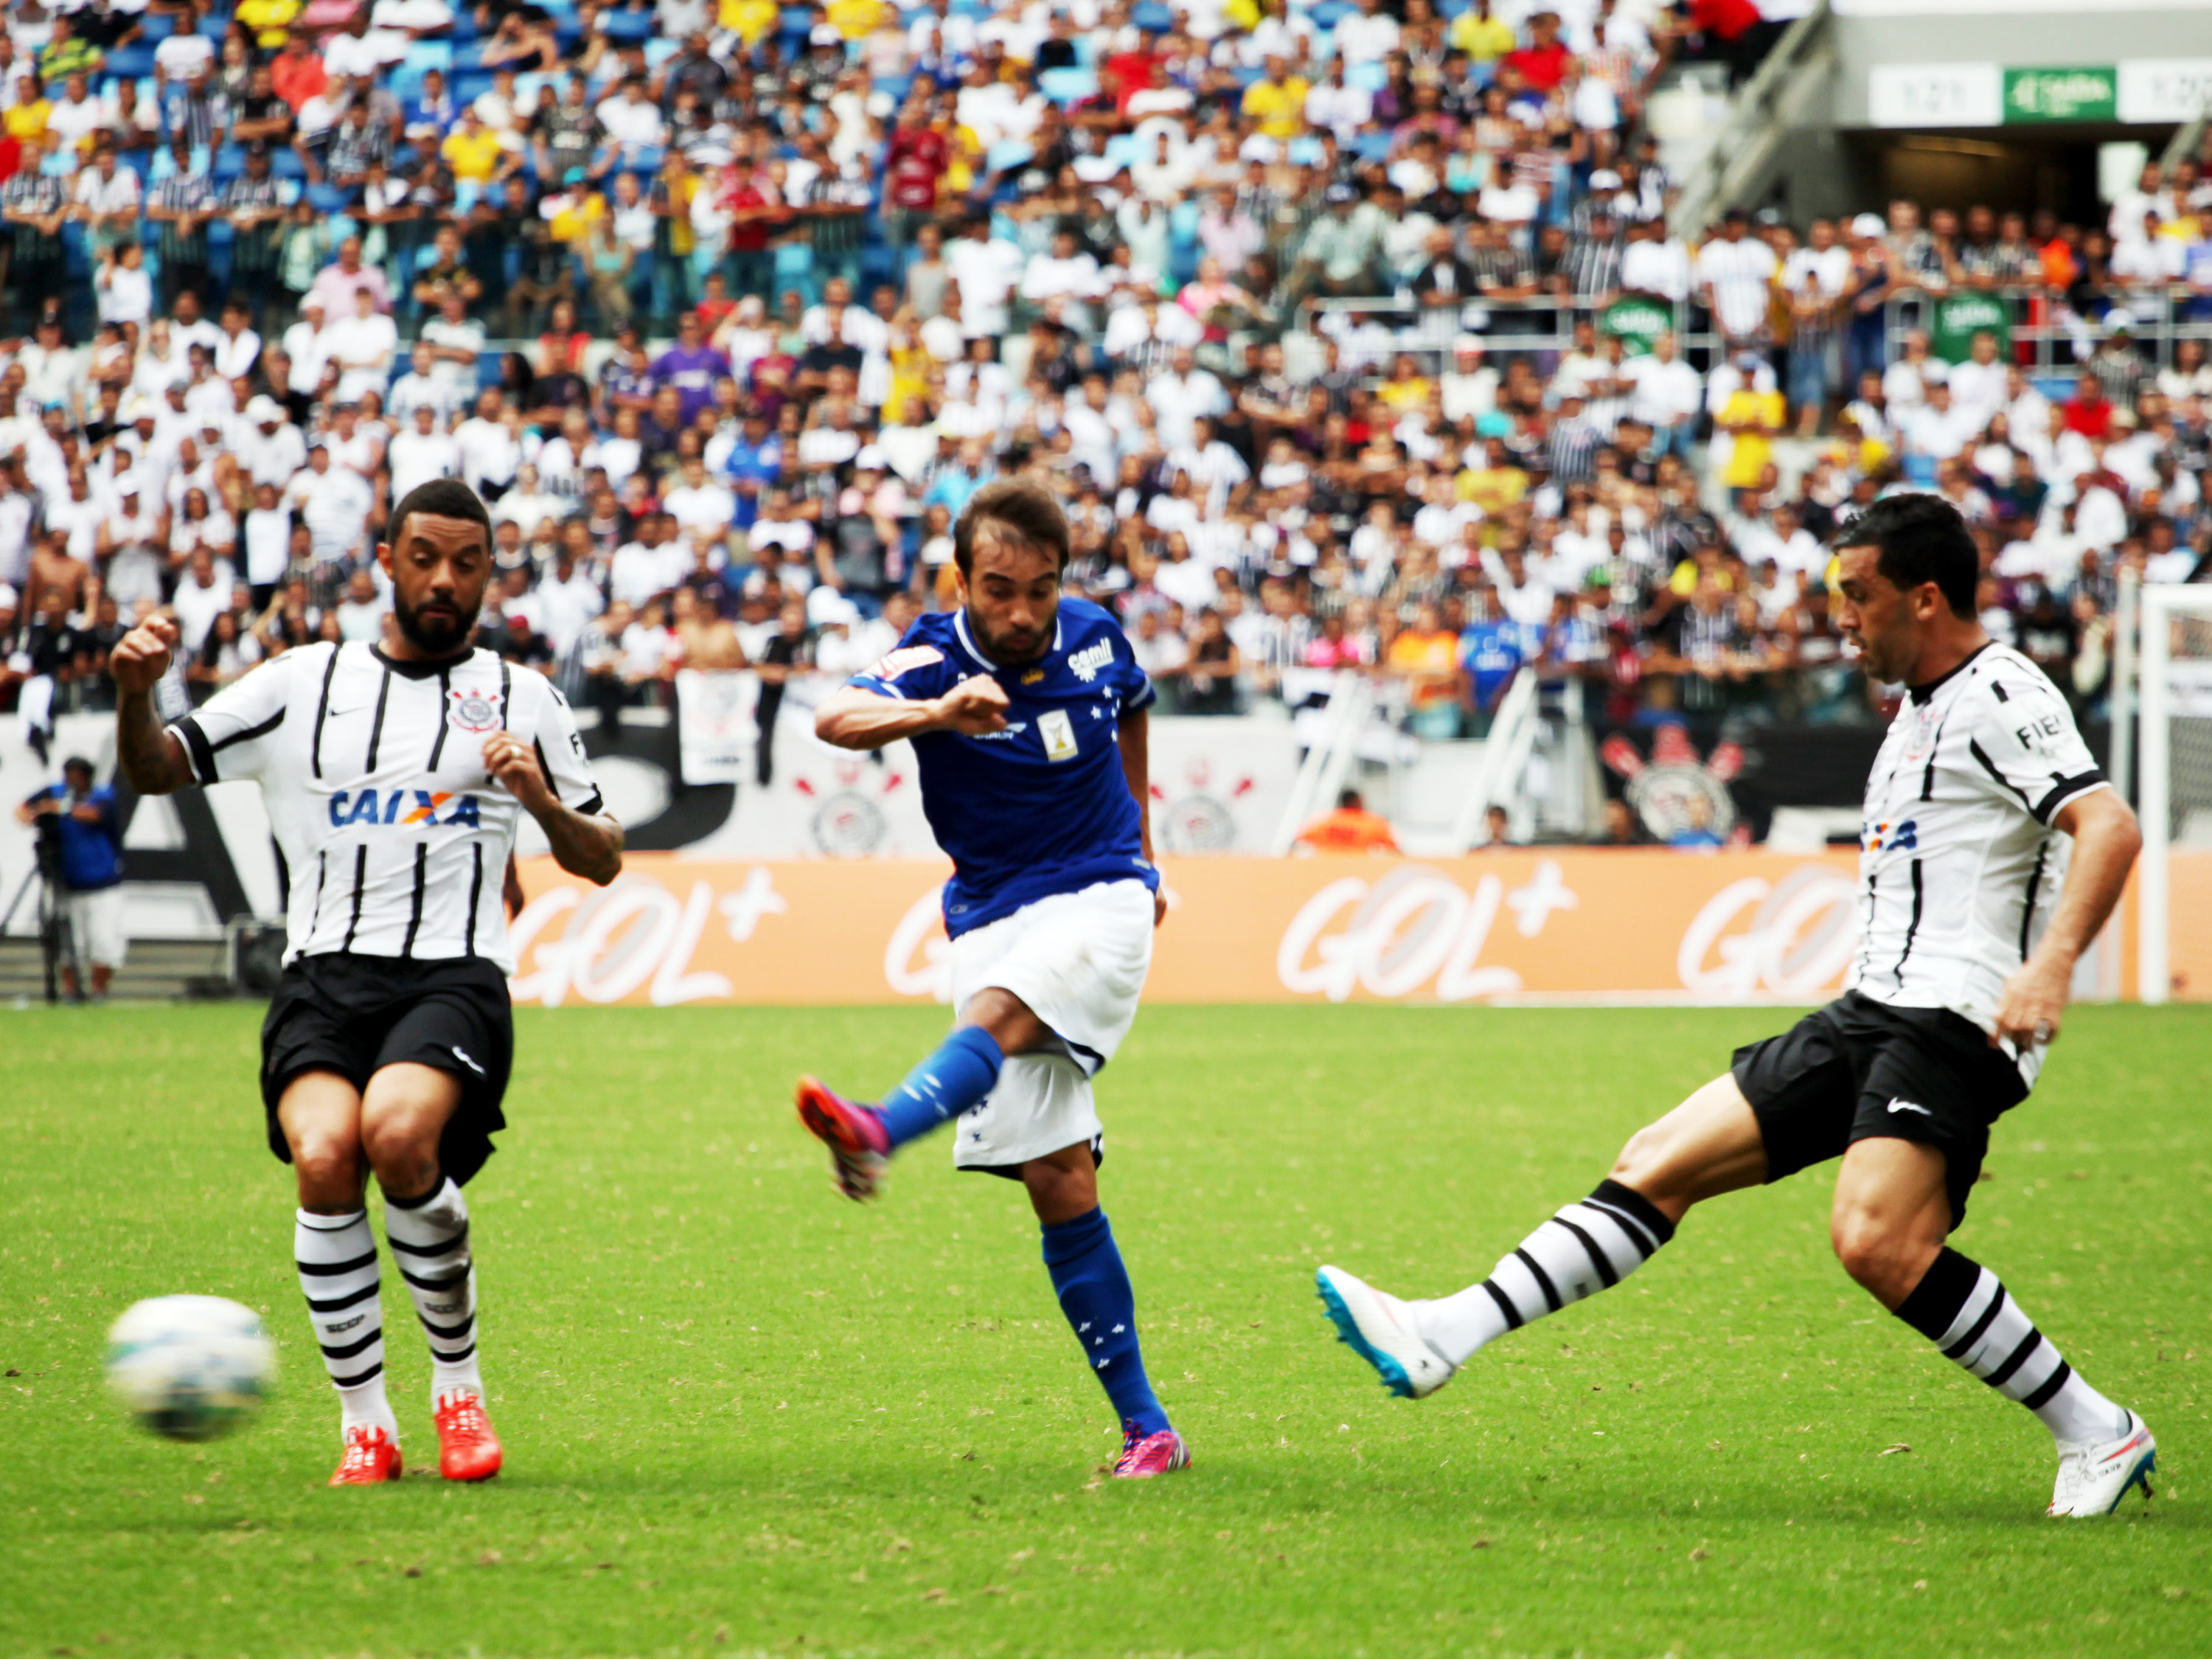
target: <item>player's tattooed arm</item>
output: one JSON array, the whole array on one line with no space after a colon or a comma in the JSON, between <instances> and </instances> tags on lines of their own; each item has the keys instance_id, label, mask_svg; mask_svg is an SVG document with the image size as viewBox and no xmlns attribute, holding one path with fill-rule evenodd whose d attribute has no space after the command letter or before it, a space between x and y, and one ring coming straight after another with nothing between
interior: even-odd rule
<instances>
[{"instance_id":1,"label":"player's tattooed arm","mask_svg":"<svg viewBox=\"0 0 2212 1659\"><path fill-rule=\"evenodd\" d=\"M156 617L128 632L110 653L110 672L118 690L118 764L134 790L142 795L167 794L196 782L183 744L163 726L154 707L154 689L167 670L179 635L173 623Z\"/></svg>"},{"instance_id":2,"label":"player's tattooed arm","mask_svg":"<svg viewBox=\"0 0 2212 1659\"><path fill-rule=\"evenodd\" d=\"M500 732L486 740L483 754L488 772L537 820L546 834L556 860L564 870L605 887L621 872L624 836L620 824L610 816L582 814L560 802L539 766L532 745L509 732Z\"/></svg>"},{"instance_id":3,"label":"player's tattooed arm","mask_svg":"<svg viewBox=\"0 0 2212 1659\"><path fill-rule=\"evenodd\" d=\"M886 697L858 687L846 686L830 696L817 708L817 737L836 746L864 750L877 749L898 740L935 731L951 731L972 736L1000 731L1006 726L1007 695L993 677L980 673L959 683L939 697L920 700Z\"/></svg>"},{"instance_id":4,"label":"player's tattooed arm","mask_svg":"<svg viewBox=\"0 0 2212 1659\"><path fill-rule=\"evenodd\" d=\"M2077 958L2100 932L2119 899L2142 841L2135 815L2115 790L2098 787L2068 802L2052 818L2052 825L2072 837L2075 844L2057 906L2033 953L2007 980L1990 1042L2008 1039L2019 1048L2051 1041L2059 1031Z\"/></svg>"}]
</instances>

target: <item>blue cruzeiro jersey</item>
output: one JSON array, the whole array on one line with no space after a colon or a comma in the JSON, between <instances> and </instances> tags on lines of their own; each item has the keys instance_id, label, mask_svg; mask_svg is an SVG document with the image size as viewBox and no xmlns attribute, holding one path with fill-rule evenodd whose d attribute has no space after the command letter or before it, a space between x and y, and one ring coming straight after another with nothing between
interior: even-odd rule
<instances>
[{"instance_id":1,"label":"blue cruzeiro jersey","mask_svg":"<svg viewBox=\"0 0 2212 1659\"><path fill-rule=\"evenodd\" d=\"M916 700L933 699L977 673L992 673L1009 698L1005 730L979 737L937 731L915 738L924 809L938 842L952 858L956 872L943 894L946 930L952 936L994 921L1036 900L1109 880L1133 878L1157 890L1159 875L1143 856L1139 811L1121 769L1117 735L1122 714L1147 708L1156 694L1115 620L1099 606L1072 597L1060 600L1052 646L1042 659L1024 668L1004 668L986 659L975 646L961 610L918 618L893 652L849 684L881 696Z\"/></svg>"}]
</instances>

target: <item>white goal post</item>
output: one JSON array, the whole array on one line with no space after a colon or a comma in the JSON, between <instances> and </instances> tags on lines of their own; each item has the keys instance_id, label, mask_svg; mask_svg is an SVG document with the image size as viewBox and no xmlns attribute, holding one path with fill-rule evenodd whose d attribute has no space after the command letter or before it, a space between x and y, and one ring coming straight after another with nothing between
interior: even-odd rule
<instances>
[{"instance_id":1,"label":"white goal post","mask_svg":"<svg viewBox=\"0 0 2212 1659\"><path fill-rule=\"evenodd\" d=\"M2137 656L2140 718L2140 815L2143 842L2138 893L2138 996L2144 1004L2164 1004L2172 994L2170 854L2176 845L2212 845L2212 586L2145 586L2140 589L2140 646Z\"/></svg>"}]
</instances>

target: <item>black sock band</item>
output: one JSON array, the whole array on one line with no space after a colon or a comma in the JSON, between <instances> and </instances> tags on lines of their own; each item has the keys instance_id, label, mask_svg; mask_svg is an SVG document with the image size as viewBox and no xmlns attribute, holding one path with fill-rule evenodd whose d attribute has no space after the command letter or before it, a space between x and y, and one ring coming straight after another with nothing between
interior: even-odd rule
<instances>
[{"instance_id":1,"label":"black sock band","mask_svg":"<svg viewBox=\"0 0 2212 1659\"><path fill-rule=\"evenodd\" d=\"M423 1193L410 1198L400 1198L386 1190L383 1194L386 1204L389 1206L410 1211L418 1209L430 1202L444 1188L445 1177L441 1173Z\"/></svg>"},{"instance_id":2,"label":"black sock band","mask_svg":"<svg viewBox=\"0 0 2212 1659\"><path fill-rule=\"evenodd\" d=\"M1897 1316L1932 1341L1940 1343L1957 1319L1978 1280L1982 1270L1978 1263L1946 1246L1911 1292L1894 1311Z\"/></svg>"},{"instance_id":3,"label":"black sock band","mask_svg":"<svg viewBox=\"0 0 2212 1659\"><path fill-rule=\"evenodd\" d=\"M1601 1182L1590 1196L1592 1201L1626 1212L1652 1235L1659 1244L1672 1241L1675 1224L1640 1193L1609 1178Z\"/></svg>"}]
</instances>

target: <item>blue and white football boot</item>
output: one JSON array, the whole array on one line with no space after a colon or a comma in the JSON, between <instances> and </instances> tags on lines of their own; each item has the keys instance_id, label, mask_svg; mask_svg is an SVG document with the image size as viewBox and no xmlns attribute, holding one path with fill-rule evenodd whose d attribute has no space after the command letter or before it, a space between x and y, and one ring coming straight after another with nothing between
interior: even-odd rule
<instances>
[{"instance_id":1,"label":"blue and white football boot","mask_svg":"<svg viewBox=\"0 0 2212 1659\"><path fill-rule=\"evenodd\" d=\"M1409 1305L1334 1266L1322 1266L1316 1273L1317 1292L1342 1341L1373 1366L1389 1391L1402 1397L1419 1399L1431 1395L1449 1380L1455 1368L1421 1338Z\"/></svg>"}]
</instances>

